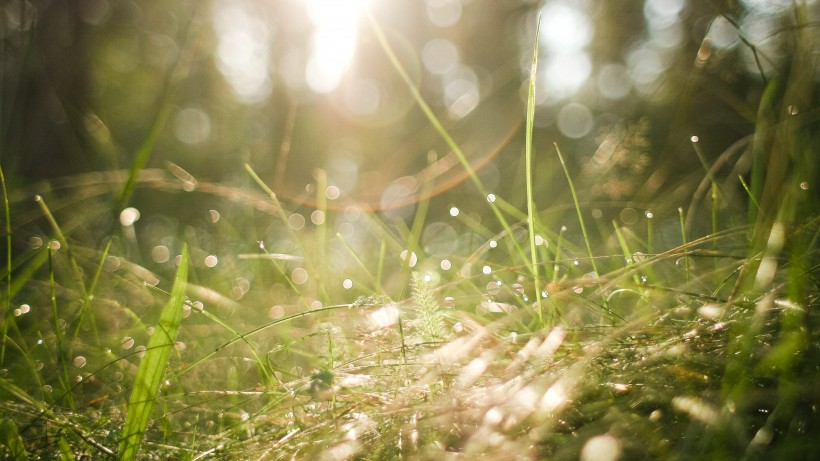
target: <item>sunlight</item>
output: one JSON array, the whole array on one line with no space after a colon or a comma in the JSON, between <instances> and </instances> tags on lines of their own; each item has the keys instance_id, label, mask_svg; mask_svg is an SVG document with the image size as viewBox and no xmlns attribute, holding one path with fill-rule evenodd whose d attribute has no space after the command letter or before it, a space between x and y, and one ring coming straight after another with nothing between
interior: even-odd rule
<instances>
[{"instance_id":1,"label":"sunlight","mask_svg":"<svg viewBox=\"0 0 820 461\"><path fill-rule=\"evenodd\" d=\"M593 28L587 14L578 5L568 2L555 1L547 3L541 10L542 26L539 41L548 58L540 65L539 73L544 76L542 85L548 99L561 99L571 96L577 92L590 75L592 67L586 48L593 38Z\"/></svg>"},{"instance_id":2,"label":"sunlight","mask_svg":"<svg viewBox=\"0 0 820 461\"><path fill-rule=\"evenodd\" d=\"M264 100L272 93L272 81L269 75L270 39L271 31L264 21L254 11L250 11L243 4L217 0L214 5L212 20L218 40L216 51L217 67L232 88L239 100L246 103L256 103Z\"/></svg>"},{"instance_id":3,"label":"sunlight","mask_svg":"<svg viewBox=\"0 0 820 461\"><path fill-rule=\"evenodd\" d=\"M312 90L321 93L326 93L335 89L352 62L356 46L359 22L369 0L353 0L342 2L331 0L305 0L307 10L310 18L314 25L311 54L305 72L306 81Z\"/></svg>"}]
</instances>

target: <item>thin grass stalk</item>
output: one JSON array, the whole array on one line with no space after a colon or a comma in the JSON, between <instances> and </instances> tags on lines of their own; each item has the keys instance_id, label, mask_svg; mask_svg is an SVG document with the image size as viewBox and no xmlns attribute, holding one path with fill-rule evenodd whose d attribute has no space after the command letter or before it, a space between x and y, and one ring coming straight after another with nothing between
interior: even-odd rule
<instances>
[{"instance_id":1,"label":"thin grass stalk","mask_svg":"<svg viewBox=\"0 0 820 461\"><path fill-rule=\"evenodd\" d=\"M59 310L56 295L56 284L54 274L53 253L55 250L49 244L48 253L49 287L50 299L54 321L54 327L57 362L61 372L61 381L65 391L64 396L66 398L69 408L73 411L75 408L73 396L71 392L71 382L70 375L68 370L67 357L71 353L65 348L63 330L60 324Z\"/></svg>"},{"instance_id":2,"label":"thin grass stalk","mask_svg":"<svg viewBox=\"0 0 820 461\"><path fill-rule=\"evenodd\" d=\"M597 268L596 259L593 253L590 240L588 234L578 198L574 184L564 159L557 142L554 145L562 167L569 185L575 208L579 221L582 233L593 270L597 276L601 276ZM606 311L607 305L606 296L601 292L603 307ZM601 287L600 282L598 277L598 286Z\"/></svg>"},{"instance_id":3,"label":"thin grass stalk","mask_svg":"<svg viewBox=\"0 0 820 461\"><path fill-rule=\"evenodd\" d=\"M533 149L532 142L535 111L535 91L537 71L538 51L538 39L540 31L540 15L536 27L528 90L525 143L525 168L527 203L527 218L531 263L530 270L534 279L536 306L539 324L544 327L544 318L541 297L538 257L535 239L535 216L537 212L535 206L533 188Z\"/></svg>"},{"instance_id":4,"label":"thin grass stalk","mask_svg":"<svg viewBox=\"0 0 820 461\"><path fill-rule=\"evenodd\" d=\"M438 118L426 102L420 92L416 87L390 45L383 31L373 16L368 12L368 17L378 41L409 90L414 99L432 125L455 155L482 196L487 198L488 192L472 166L459 146L451 137ZM511 227L497 206L493 202L488 202L491 209L496 218L508 234L512 235ZM518 255L524 262L528 259L525 253L517 241L513 240Z\"/></svg>"},{"instance_id":5,"label":"thin grass stalk","mask_svg":"<svg viewBox=\"0 0 820 461\"><path fill-rule=\"evenodd\" d=\"M0 344L0 367L5 365L6 340L8 332L8 327L10 322L14 321L12 313L11 304L12 270L12 246L11 217L10 208L4 175L2 167L0 165L0 186L2 187L4 215L5 219L6 249L6 286L4 292L4 317L2 334L3 338Z\"/></svg>"},{"instance_id":6,"label":"thin grass stalk","mask_svg":"<svg viewBox=\"0 0 820 461\"><path fill-rule=\"evenodd\" d=\"M682 246L686 248L688 241L685 223L685 214L683 208L679 206L678 210L680 227L682 238ZM684 266L686 274L686 280L687 286L690 282L691 276L690 270L689 257L684 255Z\"/></svg>"}]
</instances>

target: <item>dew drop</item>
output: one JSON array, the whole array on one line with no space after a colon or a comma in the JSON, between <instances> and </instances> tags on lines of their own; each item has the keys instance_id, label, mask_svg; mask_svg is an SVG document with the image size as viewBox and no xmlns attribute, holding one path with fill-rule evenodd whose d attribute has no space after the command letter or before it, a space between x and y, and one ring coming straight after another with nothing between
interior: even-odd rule
<instances>
[{"instance_id":1,"label":"dew drop","mask_svg":"<svg viewBox=\"0 0 820 461\"><path fill-rule=\"evenodd\" d=\"M213 223L214 223L218 222L220 218L220 213L216 210L213 209L209 210L209 215L212 222Z\"/></svg>"},{"instance_id":2,"label":"dew drop","mask_svg":"<svg viewBox=\"0 0 820 461\"><path fill-rule=\"evenodd\" d=\"M163 263L167 262L170 258L170 251L168 247L164 245L159 245L152 248L151 253L151 257L154 262L159 263Z\"/></svg>"},{"instance_id":3,"label":"dew drop","mask_svg":"<svg viewBox=\"0 0 820 461\"><path fill-rule=\"evenodd\" d=\"M351 279L347 278L348 279L344 279L342 283L343 288L347 289L351 289L353 285L353 283Z\"/></svg>"},{"instance_id":4,"label":"dew drop","mask_svg":"<svg viewBox=\"0 0 820 461\"><path fill-rule=\"evenodd\" d=\"M122 348L127 350L133 347L135 342L133 338L129 336L125 336L127 337L122 338L121 343Z\"/></svg>"},{"instance_id":5,"label":"dew drop","mask_svg":"<svg viewBox=\"0 0 820 461\"><path fill-rule=\"evenodd\" d=\"M28 239L29 248L34 249L38 249L42 246L43 242L43 241L40 237L36 236L33 236Z\"/></svg>"},{"instance_id":6,"label":"dew drop","mask_svg":"<svg viewBox=\"0 0 820 461\"><path fill-rule=\"evenodd\" d=\"M482 273L486 275L488 275L492 273L492 268L488 265L484 265L482 268Z\"/></svg>"},{"instance_id":7,"label":"dew drop","mask_svg":"<svg viewBox=\"0 0 820 461\"><path fill-rule=\"evenodd\" d=\"M295 284L300 285L306 283L308 279L308 272L303 268L300 267L293 270L291 274L291 279Z\"/></svg>"},{"instance_id":8,"label":"dew drop","mask_svg":"<svg viewBox=\"0 0 820 461\"><path fill-rule=\"evenodd\" d=\"M330 200L335 200L339 197L341 192L339 188L337 186L331 185L326 188L325 192L325 196Z\"/></svg>"},{"instance_id":9,"label":"dew drop","mask_svg":"<svg viewBox=\"0 0 820 461\"><path fill-rule=\"evenodd\" d=\"M87 361L85 357L81 356L78 356L74 358L73 362L74 366L78 368L82 368L86 365Z\"/></svg>"},{"instance_id":10,"label":"dew drop","mask_svg":"<svg viewBox=\"0 0 820 461\"><path fill-rule=\"evenodd\" d=\"M490 240L488 243L489 247L492 248L496 248L497 246L497 241L495 240Z\"/></svg>"},{"instance_id":11,"label":"dew drop","mask_svg":"<svg viewBox=\"0 0 820 461\"><path fill-rule=\"evenodd\" d=\"M294 213L289 216L288 220L288 224L292 230L301 230L305 225L305 217L298 213Z\"/></svg>"},{"instance_id":12,"label":"dew drop","mask_svg":"<svg viewBox=\"0 0 820 461\"><path fill-rule=\"evenodd\" d=\"M400 254L400 258L408 264L408 267L415 267L418 261L417 256L414 252L407 250L403 250Z\"/></svg>"},{"instance_id":13,"label":"dew drop","mask_svg":"<svg viewBox=\"0 0 820 461\"><path fill-rule=\"evenodd\" d=\"M797 115L799 112L799 107L795 105L789 105L787 108L787 113L790 115Z\"/></svg>"},{"instance_id":14,"label":"dew drop","mask_svg":"<svg viewBox=\"0 0 820 461\"><path fill-rule=\"evenodd\" d=\"M320 210L316 210L311 213L311 222L316 225L320 225L324 224L325 220L325 212Z\"/></svg>"},{"instance_id":15,"label":"dew drop","mask_svg":"<svg viewBox=\"0 0 820 461\"><path fill-rule=\"evenodd\" d=\"M455 307L455 301L454 297L450 296L448 296L444 298L444 302L443 303L444 307L451 309Z\"/></svg>"},{"instance_id":16,"label":"dew drop","mask_svg":"<svg viewBox=\"0 0 820 461\"><path fill-rule=\"evenodd\" d=\"M650 211L646 211L646 213L645 214L647 219L651 219L654 218L654 214Z\"/></svg>"},{"instance_id":17,"label":"dew drop","mask_svg":"<svg viewBox=\"0 0 820 461\"><path fill-rule=\"evenodd\" d=\"M454 217L458 216L460 212L460 210L456 207L451 207L449 211L450 215Z\"/></svg>"},{"instance_id":18,"label":"dew drop","mask_svg":"<svg viewBox=\"0 0 820 461\"><path fill-rule=\"evenodd\" d=\"M211 268L215 267L218 263L218 259L217 256L213 255L209 255L204 259L204 263L206 267Z\"/></svg>"},{"instance_id":19,"label":"dew drop","mask_svg":"<svg viewBox=\"0 0 820 461\"><path fill-rule=\"evenodd\" d=\"M699 137L695 135L692 135L690 139L692 143L696 143L699 142Z\"/></svg>"},{"instance_id":20,"label":"dew drop","mask_svg":"<svg viewBox=\"0 0 820 461\"><path fill-rule=\"evenodd\" d=\"M496 201L496 195L491 193L487 195L487 200L488 202L493 203Z\"/></svg>"},{"instance_id":21,"label":"dew drop","mask_svg":"<svg viewBox=\"0 0 820 461\"><path fill-rule=\"evenodd\" d=\"M490 296L495 296L499 294L501 290L500 287L497 283L493 282L489 282L485 287L485 288L487 292Z\"/></svg>"},{"instance_id":22,"label":"dew drop","mask_svg":"<svg viewBox=\"0 0 820 461\"><path fill-rule=\"evenodd\" d=\"M452 264L449 260L445 259L444 259L440 261L440 266L442 270L446 271L452 268Z\"/></svg>"},{"instance_id":23,"label":"dew drop","mask_svg":"<svg viewBox=\"0 0 820 461\"><path fill-rule=\"evenodd\" d=\"M285 310L283 306L279 305L274 305L269 309L268 314L269 318L274 319L278 319L283 317L285 313Z\"/></svg>"},{"instance_id":24,"label":"dew drop","mask_svg":"<svg viewBox=\"0 0 820 461\"><path fill-rule=\"evenodd\" d=\"M122 210L120 214L120 222L123 227L128 227L133 225L136 221L140 219L140 211L133 207L129 207Z\"/></svg>"},{"instance_id":25,"label":"dew drop","mask_svg":"<svg viewBox=\"0 0 820 461\"><path fill-rule=\"evenodd\" d=\"M800 188L803 190L807 190L809 189L809 185L807 181L806 183L805 181L800 183Z\"/></svg>"}]
</instances>

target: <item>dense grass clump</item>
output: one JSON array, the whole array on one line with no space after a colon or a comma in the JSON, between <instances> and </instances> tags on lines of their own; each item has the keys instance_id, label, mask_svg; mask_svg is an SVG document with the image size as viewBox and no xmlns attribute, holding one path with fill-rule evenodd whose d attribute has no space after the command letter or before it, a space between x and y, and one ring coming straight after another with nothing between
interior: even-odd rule
<instances>
[{"instance_id":1,"label":"dense grass clump","mask_svg":"<svg viewBox=\"0 0 820 461\"><path fill-rule=\"evenodd\" d=\"M483 222L451 211L463 234L451 236L425 221L428 211L453 206L435 197L419 199L412 223L391 220L344 197L327 197L327 177L317 171L311 211L279 198L251 164L244 164L247 177L235 183L202 182L174 163L166 169L143 168L164 121L158 120L129 170L88 173L8 190L3 176L5 261L2 268L3 316L0 362L0 452L5 458L244 459L808 459L820 452L820 366L817 169L818 123L811 51L796 27L793 63L759 98L755 133L741 142L746 171L736 169L735 149L710 166L696 138L691 139L705 169L684 181L688 202L660 197L653 203L599 201L587 193L601 179L594 161L575 174L558 144L539 145L533 136L537 52L530 77L521 201L505 200L487 189L432 108L427 105L375 20L374 35L429 121L467 171L475 199L488 207ZM630 165L640 163L648 144L645 119L608 132L605 146ZM534 165L547 160L557 167L563 193L547 204L539 197ZM177 217L151 210L149 196L185 204ZM437 248L439 233L458 243ZM303 214L319 216L306 226Z\"/></svg>"}]
</instances>

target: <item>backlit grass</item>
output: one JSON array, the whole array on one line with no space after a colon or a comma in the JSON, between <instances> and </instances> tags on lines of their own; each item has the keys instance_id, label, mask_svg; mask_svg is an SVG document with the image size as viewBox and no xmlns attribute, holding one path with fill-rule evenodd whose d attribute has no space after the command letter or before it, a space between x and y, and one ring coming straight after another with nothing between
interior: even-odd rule
<instances>
[{"instance_id":1,"label":"backlit grass","mask_svg":"<svg viewBox=\"0 0 820 461\"><path fill-rule=\"evenodd\" d=\"M536 58L528 87L522 202L488 191L434 110L426 104L375 19L374 32L385 52L385 64L400 74L427 119L470 175L474 200L487 207L480 220L437 195L419 202L411 222L389 219L343 195L328 195L327 177L319 170L311 206L281 199L250 163L243 164L247 177L230 184L198 180L176 164L160 170L144 166L166 113L160 113L129 170L90 173L7 190L4 176L6 263L2 269L4 301L0 386L0 449L6 458L241 459L678 459L807 459L820 449L817 244L820 226L816 197L817 109L788 110L796 101L812 101L815 83L799 52L777 98L766 91L750 148L752 170L739 179L733 169L709 165L696 144L704 170L691 179L705 184L710 198L686 197L695 206L659 196L653 203L595 201L586 192L597 181L576 170L558 144L540 145L533 138ZM563 193L545 200L535 165L555 164ZM629 126L619 136L618 147L632 153L647 143L639 126ZM177 217L152 209L152 203L177 202ZM450 210L447 227L427 217ZM161 197L140 202L140 193Z\"/></svg>"}]
</instances>

